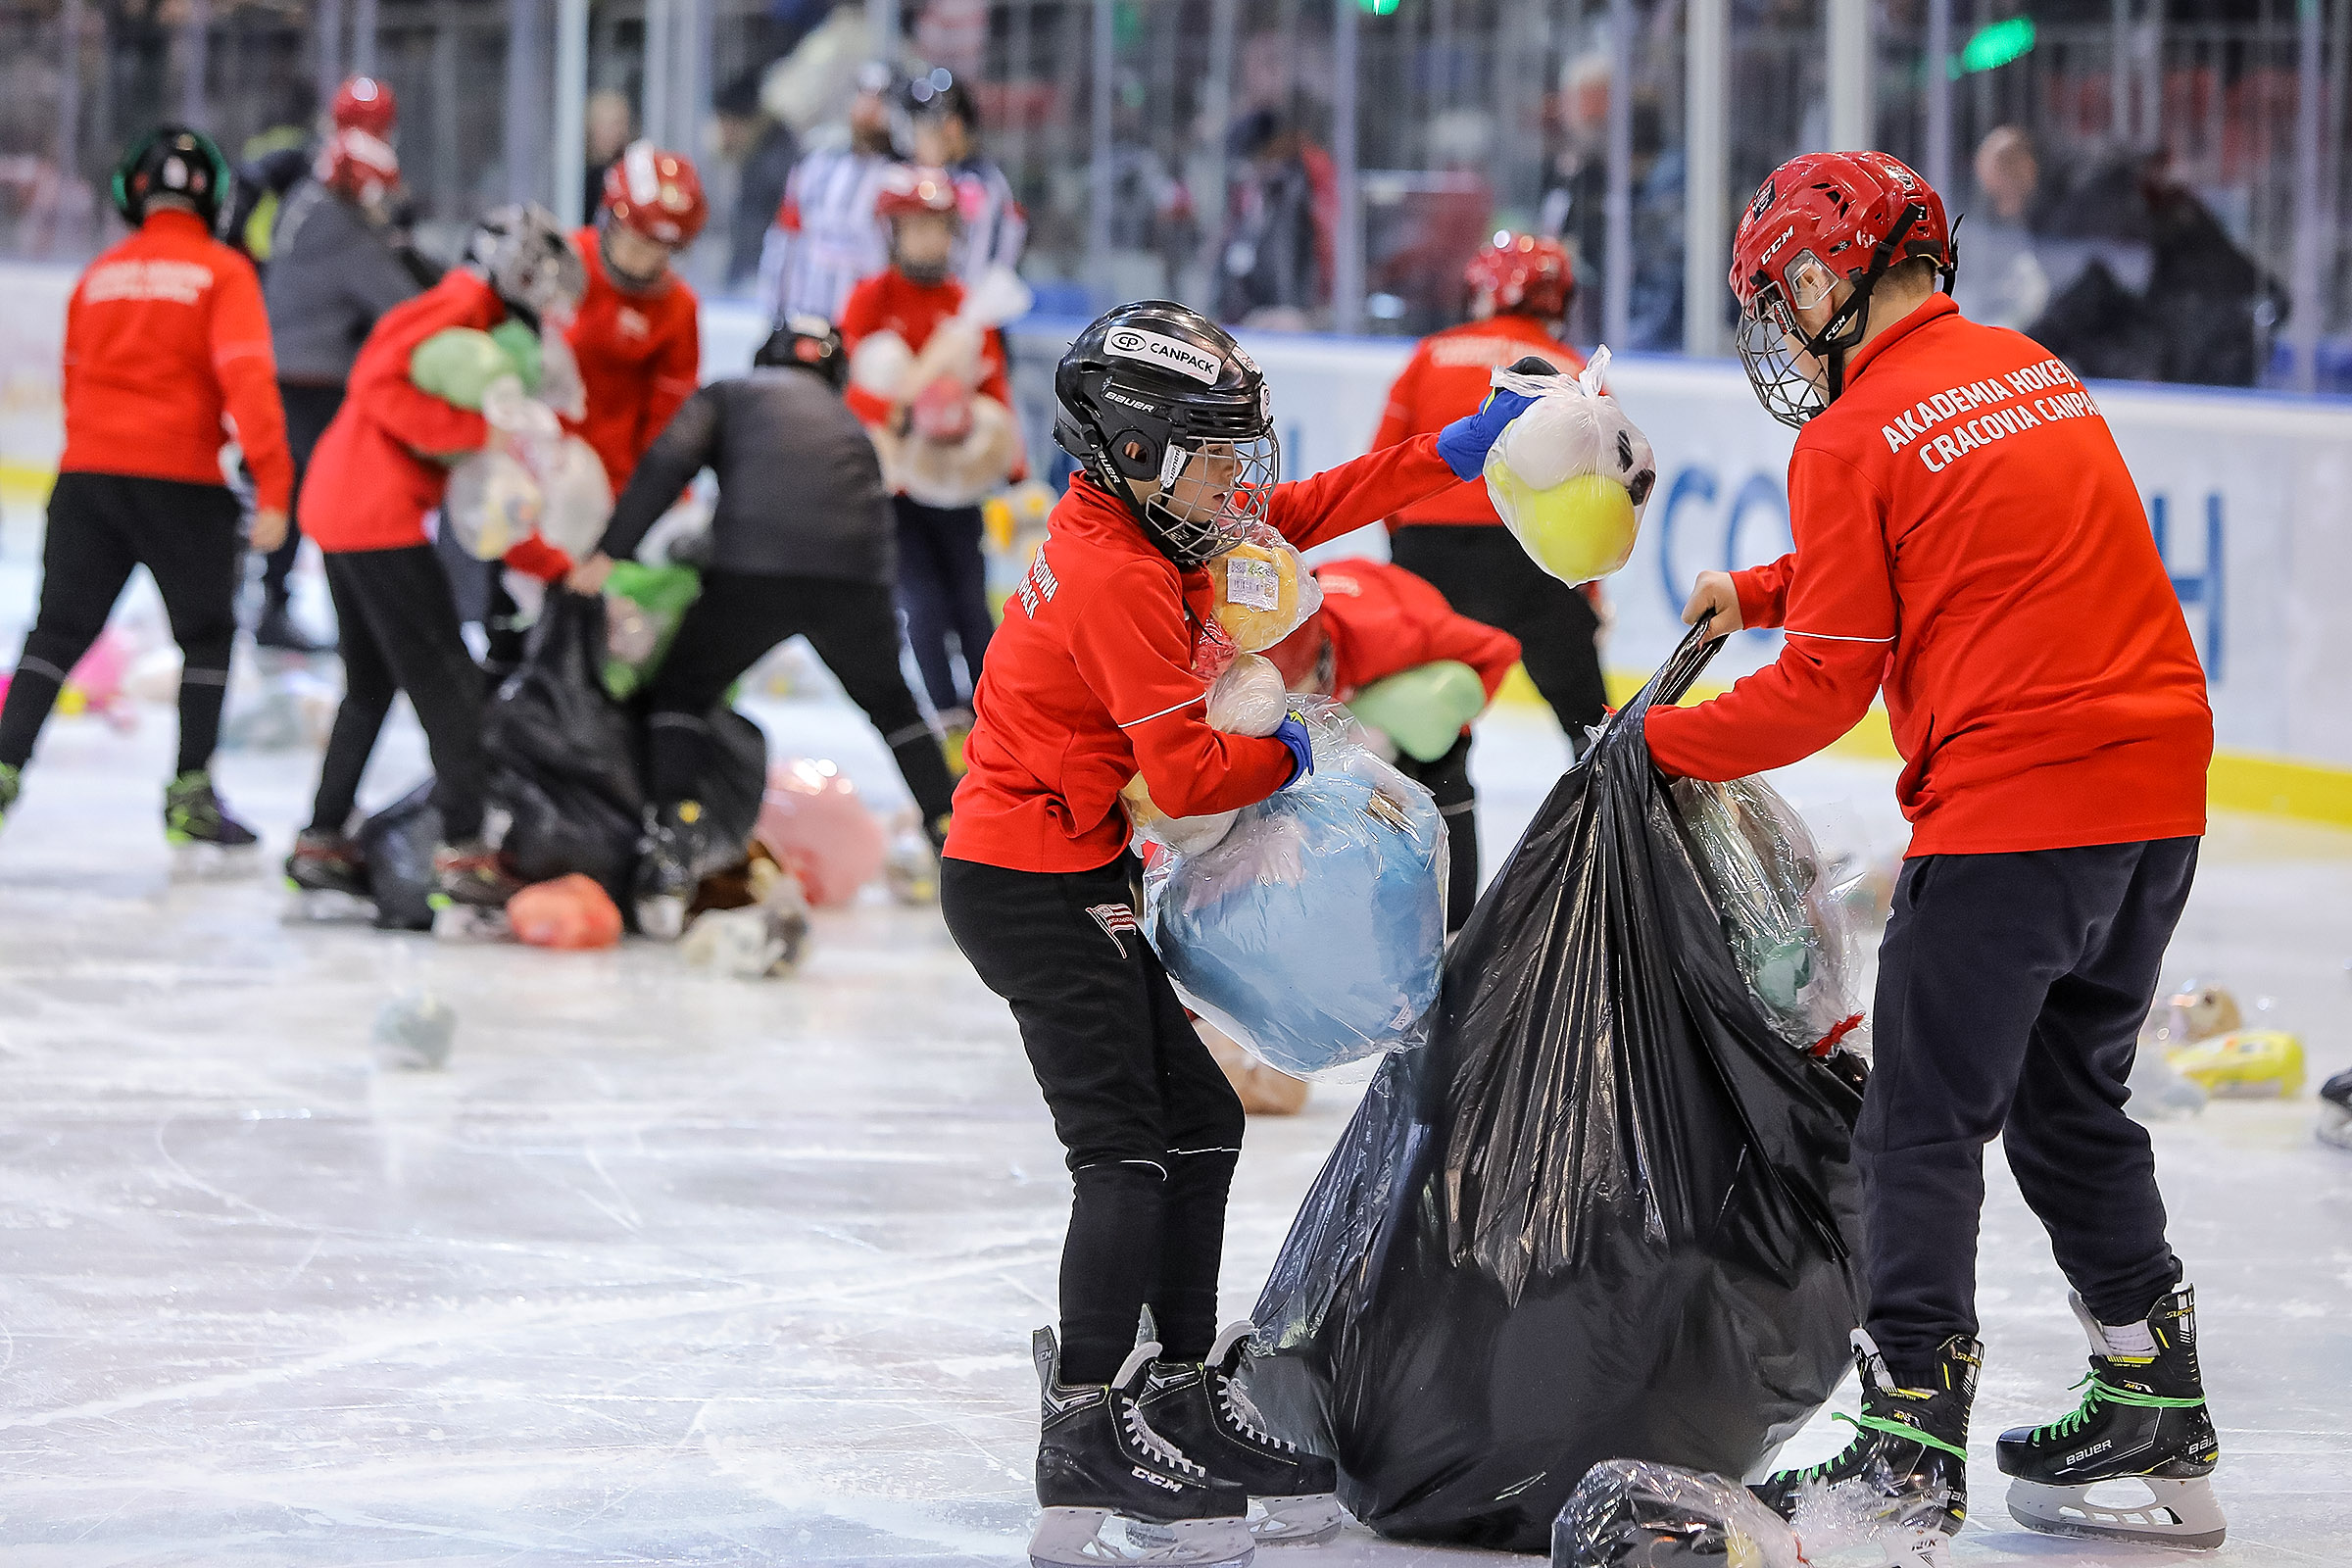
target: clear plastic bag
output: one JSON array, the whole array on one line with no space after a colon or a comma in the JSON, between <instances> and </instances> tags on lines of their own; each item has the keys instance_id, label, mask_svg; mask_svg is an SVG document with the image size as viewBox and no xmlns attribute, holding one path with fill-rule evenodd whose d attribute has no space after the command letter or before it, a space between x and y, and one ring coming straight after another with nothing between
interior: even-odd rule
<instances>
[{"instance_id":1,"label":"clear plastic bag","mask_svg":"<svg viewBox=\"0 0 2352 1568\"><path fill-rule=\"evenodd\" d=\"M1784 1520L1739 1484L1721 1477L1647 1460L1613 1459L1589 1469L1553 1524L1551 1568L1801 1568L1830 1561L1878 1562L1923 1568L1947 1562L1944 1539L1935 1522L1942 1503L1941 1495L1893 1497L1859 1480L1805 1493L1792 1522ZM1866 1547L1872 1555L1846 1557Z\"/></svg>"},{"instance_id":2,"label":"clear plastic bag","mask_svg":"<svg viewBox=\"0 0 2352 1568\"><path fill-rule=\"evenodd\" d=\"M1267 523L1250 523L1231 548L1208 561L1206 567L1212 582L1214 622L1237 650L1255 653L1272 647L1290 635L1322 606L1322 588L1295 547Z\"/></svg>"},{"instance_id":3,"label":"clear plastic bag","mask_svg":"<svg viewBox=\"0 0 2352 1568\"><path fill-rule=\"evenodd\" d=\"M1312 1078L1382 1052L1425 1043L1443 962L1446 835L1431 794L1363 749L1338 705L1315 702L1301 711L1313 738L1314 776L1242 810L1211 847L1157 856L1146 875L1147 934L1188 1004L1263 1060L1298 1077Z\"/></svg>"},{"instance_id":4,"label":"clear plastic bag","mask_svg":"<svg viewBox=\"0 0 2352 1568\"><path fill-rule=\"evenodd\" d=\"M1629 560L1656 474L1650 443L1603 387L1610 352L1602 346L1579 376L1530 376L1497 368L1490 383L1538 400L1506 426L1488 454L1483 472L1497 514L1540 566L1572 587L1615 572Z\"/></svg>"},{"instance_id":5,"label":"clear plastic bag","mask_svg":"<svg viewBox=\"0 0 2352 1568\"><path fill-rule=\"evenodd\" d=\"M1677 779L1671 787L1689 827L1702 874L1715 903L1738 967L1776 1034L1792 1048L1823 1055L1839 1044L1859 1053L1862 1016L1855 990L1858 970L1848 909L1834 888L1812 835L1793 808L1759 777L1721 783Z\"/></svg>"}]
</instances>

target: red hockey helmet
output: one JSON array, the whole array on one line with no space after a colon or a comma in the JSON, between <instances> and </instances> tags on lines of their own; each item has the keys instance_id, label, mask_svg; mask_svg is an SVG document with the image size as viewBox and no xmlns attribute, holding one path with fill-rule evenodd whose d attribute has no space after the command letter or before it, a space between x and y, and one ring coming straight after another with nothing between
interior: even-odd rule
<instances>
[{"instance_id":1,"label":"red hockey helmet","mask_svg":"<svg viewBox=\"0 0 2352 1568\"><path fill-rule=\"evenodd\" d=\"M1495 314L1523 314L1553 322L1565 317L1575 289L1572 262L1562 244L1548 236L1498 231L1468 265L1463 277L1474 298L1489 300Z\"/></svg>"},{"instance_id":2,"label":"red hockey helmet","mask_svg":"<svg viewBox=\"0 0 2352 1568\"><path fill-rule=\"evenodd\" d=\"M692 243L704 228L709 215L708 200L694 165L683 156L639 139L627 146L606 172L602 205L617 222L645 237L674 250Z\"/></svg>"},{"instance_id":3,"label":"red hockey helmet","mask_svg":"<svg viewBox=\"0 0 2352 1568\"><path fill-rule=\"evenodd\" d=\"M1942 201L1931 186L1901 162L1882 152L1805 154L1783 165L1764 182L1742 216L1734 237L1730 285L1742 311L1737 344L1754 389L1768 414L1796 428L1823 411L1841 391L1846 354L1860 341L1871 292L1889 267L1918 257L1931 260L1947 291L1956 270L1956 253ZM1806 334L1795 314L1828 303L1841 281L1853 291L1818 333Z\"/></svg>"},{"instance_id":4,"label":"red hockey helmet","mask_svg":"<svg viewBox=\"0 0 2352 1568\"><path fill-rule=\"evenodd\" d=\"M337 129L360 128L381 139L389 140L397 123L398 112L397 97L389 83L369 75L354 75L345 79L336 93L331 108L331 122Z\"/></svg>"},{"instance_id":5,"label":"red hockey helmet","mask_svg":"<svg viewBox=\"0 0 2352 1568\"><path fill-rule=\"evenodd\" d=\"M927 213L959 218L958 195L954 178L945 170L907 165L888 170L876 198L875 214L886 220Z\"/></svg>"},{"instance_id":6,"label":"red hockey helmet","mask_svg":"<svg viewBox=\"0 0 2352 1568\"><path fill-rule=\"evenodd\" d=\"M337 130L321 148L314 167L315 176L328 188L349 199L372 206L399 182L400 169L397 154L389 143L369 131L354 126Z\"/></svg>"}]
</instances>

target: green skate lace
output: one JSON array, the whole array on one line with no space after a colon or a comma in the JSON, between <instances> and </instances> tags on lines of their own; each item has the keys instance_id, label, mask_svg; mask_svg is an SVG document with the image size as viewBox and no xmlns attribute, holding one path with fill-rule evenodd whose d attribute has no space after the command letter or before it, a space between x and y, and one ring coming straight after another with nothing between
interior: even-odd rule
<instances>
[{"instance_id":1,"label":"green skate lace","mask_svg":"<svg viewBox=\"0 0 2352 1568\"><path fill-rule=\"evenodd\" d=\"M2191 1398L2160 1396L2106 1383L2093 1368L2073 1387L2081 1388L2088 1384L2088 1391L2076 1410L2054 1422L2035 1428L2031 1441L2040 1442L2046 1437L2068 1438L2085 1426L2103 1400L2133 1407L2165 1409L2200 1408L2205 1402L2201 1397Z\"/></svg>"},{"instance_id":2,"label":"green skate lace","mask_svg":"<svg viewBox=\"0 0 2352 1568\"><path fill-rule=\"evenodd\" d=\"M1966 1460L1966 1448L1946 1442L1917 1428L1901 1422L1866 1414L1854 1416L1834 1412L1832 1418L1857 1428L1857 1442L1861 1441L1859 1434L1865 1431L1877 1431L1919 1443ZM1801 1482L1824 1478L1843 1457L1842 1449L1838 1455L1797 1473L1796 1480Z\"/></svg>"}]
</instances>

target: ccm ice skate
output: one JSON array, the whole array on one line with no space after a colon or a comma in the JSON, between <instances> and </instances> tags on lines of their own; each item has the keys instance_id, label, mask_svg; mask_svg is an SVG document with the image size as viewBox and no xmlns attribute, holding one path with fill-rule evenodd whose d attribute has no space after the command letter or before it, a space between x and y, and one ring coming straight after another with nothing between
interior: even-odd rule
<instances>
[{"instance_id":1,"label":"ccm ice skate","mask_svg":"<svg viewBox=\"0 0 2352 1568\"><path fill-rule=\"evenodd\" d=\"M2118 1328L2099 1324L2078 1296L2069 1298L2091 1346L2085 1393L2079 1409L2054 1423L2003 1432L1997 1443L1998 1468L2013 1478L2006 1503L2014 1519L2028 1528L2054 1534L2205 1549L2222 1545L2227 1525L2208 1479L2219 1461L2218 1438L2206 1407L2196 1352L2193 1291L2183 1284L2158 1299L2143 1323ZM2138 1482L2151 1494L2146 1501L2091 1500L2091 1488L2110 1482Z\"/></svg>"},{"instance_id":2,"label":"ccm ice skate","mask_svg":"<svg viewBox=\"0 0 2352 1568\"><path fill-rule=\"evenodd\" d=\"M295 896L290 917L321 921L368 918L374 907L363 850L349 835L306 829L298 835L284 867L287 883Z\"/></svg>"},{"instance_id":3,"label":"ccm ice skate","mask_svg":"<svg viewBox=\"0 0 2352 1568\"><path fill-rule=\"evenodd\" d=\"M1255 1549L1247 1521L1248 1494L1242 1487L1211 1476L1203 1466L1151 1427L1137 1402L1146 1370L1160 1348L1152 1342L1136 1347L1111 1384L1069 1386L1060 1381L1057 1344L1051 1329L1039 1329L1032 1343L1041 1384L1041 1435L1035 1483L1042 1511L1028 1548L1034 1568L1102 1568L1106 1564L1224 1565L1239 1568L1250 1562ZM1125 1539L1106 1538L1102 1527L1116 1519Z\"/></svg>"},{"instance_id":4,"label":"ccm ice skate","mask_svg":"<svg viewBox=\"0 0 2352 1568\"><path fill-rule=\"evenodd\" d=\"M1259 1544L1326 1543L1338 1535L1345 1521L1336 1494L1335 1463L1271 1434L1240 1382L1254 1325L1245 1321L1228 1326L1219 1336L1204 1362L1152 1361L1138 1401L1150 1426L1220 1479L1241 1485L1260 1510L1250 1519L1250 1534Z\"/></svg>"},{"instance_id":5,"label":"ccm ice skate","mask_svg":"<svg viewBox=\"0 0 2352 1568\"><path fill-rule=\"evenodd\" d=\"M258 858L258 836L223 809L216 794L208 771L192 770L177 775L166 789L164 815L167 841L172 849L175 872L200 875L231 874L249 868Z\"/></svg>"},{"instance_id":6,"label":"ccm ice skate","mask_svg":"<svg viewBox=\"0 0 2352 1568\"><path fill-rule=\"evenodd\" d=\"M1749 1490L1804 1535L1810 1526L1820 1533L1868 1535L1882 1544L1891 1561L1939 1564L1947 1559L1942 1538L1958 1533L1967 1515L1966 1451L1968 1425L1983 1351L1979 1341L1956 1335L1937 1348L1925 1387L1893 1386L1886 1363L1866 1332L1857 1329L1852 1335L1863 1398L1859 1416L1836 1416L1856 1427L1858 1435L1835 1459L1805 1469L1779 1472Z\"/></svg>"}]
</instances>

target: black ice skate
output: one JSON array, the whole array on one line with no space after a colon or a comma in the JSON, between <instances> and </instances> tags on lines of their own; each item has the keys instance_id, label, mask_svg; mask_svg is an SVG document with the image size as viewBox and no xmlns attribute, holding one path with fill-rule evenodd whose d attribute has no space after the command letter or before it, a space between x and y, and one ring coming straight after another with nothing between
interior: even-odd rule
<instances>
[{"instance_id":1,"label":"black ice skate","mask_svg":"<svg viewBox=\"0 0 2352 1568\"><path fill-rule=\"evenodd\" d=\"M2315 1133L2320 1140L2341 1149L2352 1150L2352 1070L2347 1070L2328 1079L2317 1093L2321 1102ZM4 778L0 778L0 817L5 815L8 785Z\"/></svg>"},{"instance_id":2,"label":"black ice skate","mask_svg":"<svg viewBox=\"0 0 2352 1568\"><path fill-rule=\"evenodd\" d=\"M1841 1534L1865 1518L1892 1560L1931 1563L1945 1561L1942 1538L1958 1533L1966 1517L1966 1442L1982 1348L1977 1341L1956 1335L1939 1347L1926 1387L1893 1387L1885 1360L1867 1334L1857 1329L1853 1336L1862 1393L1861 1414L1836 1417L1857 1427L1857 1436L1835 1459L1805 1469L1779 1472L1749 1490L1793 1525L1801 1540L1812 1515Z\"/></svg>"},{"instance_id":3,"label":"black ice skate","mask_svg":"<svg viewBox=\"0 0 2352 1568\"><path fill-rule=\"evenodd\" d=\"M224 810L216 794L208 771L194 770L179 774L166 789L164 816L167 842L172 846L176 871L200 875L232 872L247 868L258 857L258 836Z\"/></svg>"},{"instance_id":4,"label":"black ice skate","mask_svg":"<svg viewBox=\"0 0 2352 1568\"><path fill-rule=\"evenodd\" d=\"M1242 1321L1224 1329L1204 1362L1152 1361L1138 1401L1150 1426L1220 1479L1241 1485L1260 1510L1250 1521L1250 1534L1259 1544L1326 1543L1338 1535L1344 1522L1336 1492L1335 1463L1271 1434L1240 1382L1254 1325Z\"/></svg>"},{"instance_id":5,"label":"black ice skate","mask_svg":"<svg viewBox=\"0 0 2352 1568\"><path fill-rule=\"evenodd\" d=\"M702 878L714 868L704 809L698 801L682 801L650 814L635 878L634 902L639 932L662 941L675 941L684 930L688 908Z\"/></svg>"},{"instance_id":6,"label":"black ice skate","mask_svg":"<svg viewBox=\"0 0 2352 1568\"><path fill-rule=\"evenodd\" d=\"M1145 1372L1159 1346L1150 1343L1137 1347L1111 1384L1069 1386L1059 1380L1058 1348L1052 1329L1039 1329L1032 1342L1041 1383L1041 1434L1035 1480L1042 1511L1028 1549L1035 1568L1102 1568L1105 1564L1247 1565L1255 1551L1247 1522L1248 1494L1241 1487L1216 1478L1150 1426L1137 1402ZM1116 1519L1125 1539L1104 1539L1103 1525Z\"/></svg>"},{"instance_id":7,"label":"black ice skate","mask_svg":"<svg viewBox=\"0 0 2352 1568\"><path fill-rule=\"evenodd\" d=\"M449 908L501 909L521 885L510 871L501 853L479 838L436 847L433 857L435 890L429 899L437 912Z\"/></svg>"},{"instance_id":8,"label":"black ice skate","mask_svg":"<svg viewBox=\"0 0 2352 1568\"><path fill-rule=\"evenodd\" d=\"M2218 1464L2219 1445L2204 1399L2196 1351L2193 1291L2183 1284L2157 1300L2144 1324L2117 1330L2099 1324L2078 1297L2070 1298L2091 1344L2087 1388L2080 1408L2053 1424L2004 1431L1997 1444L1997 1465L2013 1480L2006 1502L2013 1517L2027 1528L2061 1535L2207 1549L2223 1544L2227 1525L2207 1479ZM2091 1501L2086 1494L2094 1485L2119 1481L2142 1483L2151 1494L2145 1502ZM2144 1326L2153 1349L2138 1348L2133 1329Z\"/></svg>"},{"instance_id":9,"label":"black ice skate","mask_svg":"<svg viewBox=\"0 0 2352 1568\"><path fill-rule=\"evenodd\" d=\"M363 850L351 836L306 829L297 836L293 850L283 864L288 885L295 893L295 911L308 919L326 920L368 917L373 906Z\"/></svg>"},{"instance_id":10,"label":"black ice skate","mask_svg":"<svg viewBox=\"0 0 2352 1568\"><path fill-rule=\"evenodd\" d=\"M295 622L285 602L278 601L265 608L255 626L254 639L258 647L306 657L332 652L332 646L316 641Z\"/></svg>"}]
</instances>

